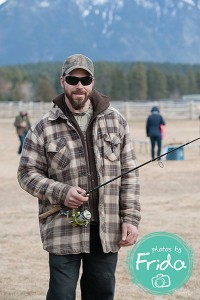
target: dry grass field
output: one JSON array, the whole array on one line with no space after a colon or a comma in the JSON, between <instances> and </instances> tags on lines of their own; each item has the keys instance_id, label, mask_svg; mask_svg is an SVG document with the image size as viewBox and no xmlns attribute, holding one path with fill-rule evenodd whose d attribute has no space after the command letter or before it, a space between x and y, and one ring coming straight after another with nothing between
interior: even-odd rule
<instances>
[{"instance_id":1,"label":"dry grass field","mask_svg":"<svg viewBox=\"0 0 200 300\"><path fill-rule=\"evenodd\" d=\"M116 275L117 279L115 300L176 299L200 299L200 224L199 214L200 210L200 182L199 178L200 164L200 149L196 143L184 148L184 160L163 160L164 168L159 167L158 162L153 162L140 169L142 218L140 229L140 238L147 234L157 231L166 231L179 235L194 250L194 268L192 276L186 285L169 296L161 297L148 294L132 283L126 267L127 247L120 250L118 267ZM18 141L12 119L2 119L0 123L0 211L0 300L44 300L48 284L48 254L43 250L40 239L37 215L37 199L29 195L20 188L16 179L16 174L19 158L17 154ZM164 145L171 143L184 143L199 136L199 120L191 121L171 121L167 123ZM149 140L145 137L144 122L134 121L130 124L133 140ZM150 150L149 145L145 146L135 143L139 165L150 159ZM76 300L80 300L80 293L78 288Z\"/></svg>"}]
</instances>

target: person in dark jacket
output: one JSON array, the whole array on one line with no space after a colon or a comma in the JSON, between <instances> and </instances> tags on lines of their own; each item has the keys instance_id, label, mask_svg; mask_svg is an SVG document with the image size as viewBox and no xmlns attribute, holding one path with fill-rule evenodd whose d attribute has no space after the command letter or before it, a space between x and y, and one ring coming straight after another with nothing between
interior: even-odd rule
<instances>
[{"instance_id":1,"label":"person in dark jacket","mask_svg":"<svg viewBox=\"0 0 200 300\"><path fill-rule=\"evenodd\" d=\"M31 126L30 119L29 121L28 113L26 111L22 111L16 116L14 124L15 128L16 126L16 131L20 141L19 149L18 150L18 154L21 154L24 141L25 138L27 133Z\"/></svg>"},{"instance_id":2,"label":"person in dark jacket","mask_svg":"<svg viewBox=\"0 0 200 300\"><path fill-rule=\"evenodd\" d=\"M158 107L154 106L151 110L151 115L148 116L146 124L146 131L147 137L151 138L150 139L151 145L151 156L153 160L155 157L155 147L157 144L157 156L161 156L162 138L161 127L166 124L163 118L160 114Z\"/></svg>"}]
</instances>

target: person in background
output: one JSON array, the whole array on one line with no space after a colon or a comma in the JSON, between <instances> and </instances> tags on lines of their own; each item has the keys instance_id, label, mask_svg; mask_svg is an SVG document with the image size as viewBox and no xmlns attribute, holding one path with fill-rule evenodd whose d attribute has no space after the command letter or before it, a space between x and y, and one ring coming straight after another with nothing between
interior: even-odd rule
<instances>
[{"instance_id":1,"label":"person in background","mask_svg":"<svg viewBox=\"0 0 200 300\"><path fill-rule=\"evenodd\" d=\"M138 170L129 173L107 185L88 194L86 192L111 179L137 166L135 153L132 144L128 124L121 114L115 109L110 106L109 98L94 89L94 66L92 61L87 57L81 54L76 54L67 58L62 67L60 82L63 92L54 99L52 109L36 124L31 128L26 138L18 170L18 181L22 188L39 199L39 219L41 236L44 248L49 254L50 279L46 300L76 300L76 288L82 263L82 272L80 280L81 294L83 300L110 300L114 299L115 281L115 274L119 248L133 245L137 241L140 216L139 189L139 177ZM58 212L54 211L58 206Z\"/></svg>"},{"instance_id":2,"label":"person in background","mask_svg":"<svg viewBox=\"0 0 200 300\"><path fill-rule=\"evenodd\" d=\"M26 135L28 131L31 127L31 124L29 119L28 114L26 111L22 111L16 116L14 124L15 128L16 126L16 131L20 141L19 149L18 150L18 154L21 154L24 141Z\"/></svg>"},{"instance_id":3,"label":"person in background","mask_svg":"<svg viewBox=\"0 0 200 300\"><path fill-rule=\"evenodd\" d=\"M155 106L151 108L151 115L148 116L146 123L146 131L147 137L151 138L150 139L151 145L151 158L154 159L155 157L155 148L157 144L157 156L160 156L161 154L162 141L163 127L165 124L164 118L160 115L159 108Z\"/></svg>"}]
</instances>

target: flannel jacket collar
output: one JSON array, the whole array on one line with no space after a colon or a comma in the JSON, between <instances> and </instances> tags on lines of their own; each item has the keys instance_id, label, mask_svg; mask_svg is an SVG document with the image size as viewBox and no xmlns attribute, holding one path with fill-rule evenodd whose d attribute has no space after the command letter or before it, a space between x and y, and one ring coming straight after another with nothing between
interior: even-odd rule
<instances>
[{"instance_id":1,"label":"flannel jacket collar","mask_svg":"<svg viewBox=\"0 0 200 300\"><path fill-rule=\"evenodd\" d=\"M54 106L54 110L51 110L49 120L55 120L59 118L59 117L63 119L72 118L72 114L69 110L65 102L65 98L64 93L63 93L59 95L54 99L53 100ZM106 110L110 105L110 101L109 97L106 96L95 90L94 89L92 93L91 100L90 98L93 108L93 118L94 118L102 112Z\"/></svg>"}]
</instances>

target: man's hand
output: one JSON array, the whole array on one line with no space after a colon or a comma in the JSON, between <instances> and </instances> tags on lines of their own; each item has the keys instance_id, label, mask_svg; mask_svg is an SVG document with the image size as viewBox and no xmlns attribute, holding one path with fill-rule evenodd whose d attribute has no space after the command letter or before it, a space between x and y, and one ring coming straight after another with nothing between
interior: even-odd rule
<instances>
[{"instance_id":1,"label":"man's hand","mask_svg":"<svg viewBox=\"0 0 200 300\"><path fill-rule=\"evenodd\" d=\"M118 243L123 247L130 246L136 243L138 235L138 231L137 227L131 224L127 223L123 223L122 226L122 240Z\"/></svg>"},{"instance_id":2,"label":"man's hand","mask_svg":"<svg viewBox=\"0 0 200 300\"><path fill-rule=\"evenodd\" d=\"M64 205L70 208L77 208L84 204L84 203L88 201L88 196L85 195L86 191L82 189L79 187L71 187L68 192L66 197L64 201Z\"/></svg>"}]
</instances>

